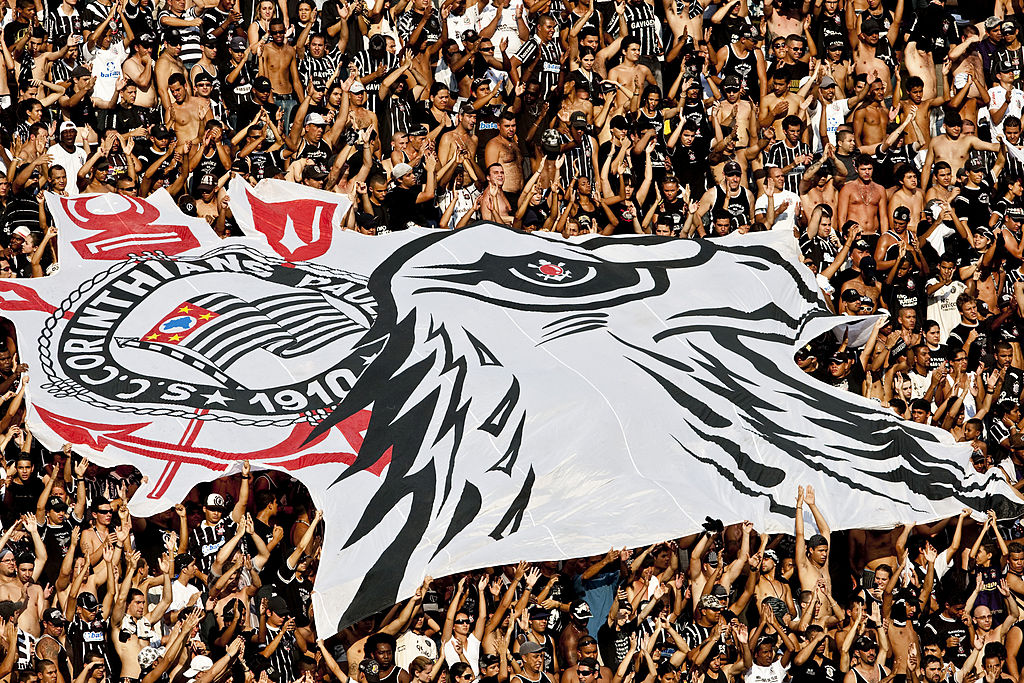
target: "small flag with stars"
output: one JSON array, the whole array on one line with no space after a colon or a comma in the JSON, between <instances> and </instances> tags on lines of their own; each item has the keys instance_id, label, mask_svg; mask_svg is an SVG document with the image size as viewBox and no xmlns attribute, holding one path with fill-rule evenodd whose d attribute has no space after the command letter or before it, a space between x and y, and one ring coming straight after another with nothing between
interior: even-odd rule
<instances>
[{"instance_id":1,"label":"small flag with stars","mask_svg":"<svg viewBox=\"0 0 1024 683\"><path fill-rule=\"evenodd\" d=\"M150 331L141 337L138 341L159 342L173 344L177 344L183 341L206 324L216 318L219 314L189 302L183 302L154 326Z\"/></svg>"}]
</instances>

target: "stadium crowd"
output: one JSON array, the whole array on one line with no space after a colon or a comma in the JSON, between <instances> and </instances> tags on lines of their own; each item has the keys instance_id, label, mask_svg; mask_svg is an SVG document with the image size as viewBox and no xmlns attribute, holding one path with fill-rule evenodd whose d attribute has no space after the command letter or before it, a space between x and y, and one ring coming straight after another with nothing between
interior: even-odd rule
<instances>
[{"instance_id":1,"label":"stadium crowd","mask_svg":"<svg viewBox=\"0 0 1024 683\"><path fill-rule=\"evenodd\" d=\"M527 231L703 239L770 229L793 233L829 307L845 316L884 313L861 348L827 334L796 352L796 365L838 389L861 393L909 420L931 423L972 444L971 467L1000 469L1016 488L1024 487L1024 144L1021 140L1024 8L1019 0L951 6L940 0L353 0L6 0L0 22L0 277L41 277L58 269L56 230L43 197L101 192L142 199L162 189L224 236L238 233L224 189L231 179L281 179L351 197L344 226L371 236L418 226L453 230L483 219ZM708 520L703 534L571 561L500 567L424 582L414 598L334 634L316 633L311 599L323 534L321 516L302 489L282 473L251 471L196 488L182 504L162 515L135 519L125 503L141 483L133 468L102 469L71 452L44 450L24 424L24 372L9 328L0 349L0 681L14 683L465 683L785 683L1020 683L1024 636L1024 524L956 518L886 531L829 532L842 506L801 489L792 537Z\"/></svg>"}]
</instances>

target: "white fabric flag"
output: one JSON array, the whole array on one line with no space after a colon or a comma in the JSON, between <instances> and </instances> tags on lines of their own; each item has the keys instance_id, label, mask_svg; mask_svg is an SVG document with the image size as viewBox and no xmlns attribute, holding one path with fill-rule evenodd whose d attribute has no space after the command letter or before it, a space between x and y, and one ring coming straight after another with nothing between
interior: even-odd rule
<instances>
[{"instance_id":1,"label":"white fabric flag","mask_svg":"<svg viewBox=\"0 0 1024 683\"><path fill-rule=\"evenodd\" d=\"M344 198L303 188L291 199L232 185L232 208L251 237L218 240L204 222L182 216L164 192L144 201L109 195L47 200L60 231L60 273L33 281L0 281L0 305L17 326L20 359L30 365L28 425L48 449L67 441L102 465L132 463L149 478L130 503L135 515L153 514L178 502L194 484L238 471L242 460L291 473L302 482L325 513L326 535L314 600L318 630L323 635L411 595L423 578L525 559L537 561L600 553L611 547L633 547L697 531L708 514L729 523L750 519L763 532L791 531L796 488L810 483L832 528L881 528L1011 504L1009 487L995 474L985 477L967 471L969 449L937 430L899 420L870 401L809 378L792 361L796 347L844 322L822 309L812 274L797 263L793 237L773 232L718 241L595 237L574 241L483 225L454 232L410 230L378 238L324 228L349 208ZM290 217L292 229L266 223Z\"/></svg>"}]
</instances>

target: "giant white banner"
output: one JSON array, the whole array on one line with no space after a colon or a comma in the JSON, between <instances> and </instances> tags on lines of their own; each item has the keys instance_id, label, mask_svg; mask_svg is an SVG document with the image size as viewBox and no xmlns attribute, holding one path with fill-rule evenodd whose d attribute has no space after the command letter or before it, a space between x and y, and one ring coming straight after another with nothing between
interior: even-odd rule
<instances>
[{"instance_id":1,"label":"giant white banner","mask_svg":"<svg viewBox=\"0 0 1024 683\"><path fill-rule=\"evenodd\" d=\"M183 216L164 192L146 200L109 195L47 199L59 229L60 272L34 281L0 281L0 307L17 325L20 359L30 365L28 425L49 449L68 441L100 464L132 463L149 478L130 504L136 515L155 513L179 501L195 483L239 471L241 460L288 472L303 482L326 515L326 540L314 598L321 636L412 594L423 578L524 559L535 561L606 552L609 547L636 546L697 531L707 514L730 523L750 519L761 531L790 531L797 486L812 484L833 528L883 527L990 508L1010 491L998 477L967 473L968 449L935 430L902 421L865 399L826 386L802 373L793 362L794 349L839 323L820 306L813 277L795 261L792 237L771 232L722 241L595 237L574 242L485 225L454 232L407 231L375 239L338 229L349 203L337 195L270 183L254 189L232 186L232 209L247 237L219 240L204 222Z\"/></svg>"}]
</instances>

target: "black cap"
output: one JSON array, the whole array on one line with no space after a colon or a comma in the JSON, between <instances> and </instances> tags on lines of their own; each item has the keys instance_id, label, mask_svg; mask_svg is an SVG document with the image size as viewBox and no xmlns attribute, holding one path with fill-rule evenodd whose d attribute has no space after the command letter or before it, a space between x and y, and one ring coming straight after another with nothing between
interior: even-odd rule
<instances>
[{"instance_id":1,"label":"black cap","mask_svg":"<svg viewBox=\"0 0 1024 683\"><path fill-rule=\"evenodd\" d=\"M724 164L723 171L723 175L728 176L742 176L742 169L739 163L733 160L730 160Z\"/></svg>"},{"instance_id":2,"label":"black cap","mask_svg":"<svg viewBox=\"0 0 1024 683\"><path fill-rule=\"evenodd\" d=\"M859 265L863 281L870 286L875 282L876 271L877 265L872 255L866 255L861 260Z\"/></svg>"},{"instance_id":3,"label":"black cap","mask_svg":"<svg viewBox=\"0 0 1024 683\"><path fill-rule=\"evenodd\" d=\"M275 594L267 600L267 609L281 617L287 617L290 613L288 605L284 598Z\"/></svg>"},{"instance_id":4,"label":"black cap","mask_svg":"<svg viewBox=\"0 0 1024 683\"><path fill-rule=\"evenodd\" d=\"M583 129L587 127L587 118L585 112L577 111L572 114L569 121L570 127L579 129Z\"/></svg>"},{"instance_id":5,"label":"black cap","mask_svg":"<svg viewBox=\"0 0 1024 683\"><path fill-rule=\"evenodd\" d=\"M850 303L860 300L860 293L856 290L851 288L843 291L840 297L843 302Z\"/></svg>"},{"instance_id":6,"label":"black cap","mask_svg":"<svg viewBox=\"0 0 1024 683\"><path fill-rule=\"evenodd\" d=\"M255 79L253 83L253 89L260 92L272 92L272 85L270 79L264 76L260 76Z\"/></svg>"},{"instance_id":7,"label":"black cap","mask_svg":"<svg viewBox=\"0 0 1024 683\"><path fill-rule=\"evenodd\" d=\"M981 158L973 157L968 160L966 164L967 170L973 172L983 172L985 169L985 165Z\"/></svg>"},{"instance_id":8,"label":"black cap","mask_svg":"<svg viewBox=\"0 0 1024 683\"><path fill-rule=\"evenodd\" d=\"M44 611L42 618L43 621L56 625L65 625L68 623L62 611L58 608L53 607Z\"/></svg>"},{"instance_id":9,"label":"black cap","mask_svg":"<svg viewBox=\"0 0 1024 683\"><path fill-rule=\"evenodd\" d=\"M909 221L910 217L910 210L905 206L898 206L893 213L893 218L897 220L905 221Z\"/></svg>"},{"instance_id":10,"label":"black cap","mask_svg":"<svg viewBox=\"0 0 1024 683\"><path fill-rule=\"evenodd\" d=\"M865 35L869 35L876 34L884 30L884 25L877 19L873 17L868 17L862 21L861 32Z\"/></svg>"},{"instance_id":11,"label":"black cap","mask_svg":"<svg viewBox=\"0 0 1024 683\"><path fill-rule=\"evenodd\" d=\"M77 607L85 609L89 611L94 611L100 606L96 596L90 592L81 592L77 597Z\"/></svg>"},{"instance_id":12,"label":"black cap","mask_svg":"<svg viewBox=\"0 0 1024 683\"><path fill-rule=\"evenodd\" d=\"M730 75L725 78L722 82L722 91L735 90L741 90L741 85L740 80L734 75Z\"/></svg>"},{"instance_id":13,"label":"black cap","mask_svg":"<svg viewBox=\"0 0 1024 683\"><path fill-rule=\"evenodd\" d=\"M178 574L186 568L195 562L195 560L191 554L184 553L176 555L174 563L175 565L174 569L176 574Z\"/></svg>"},{"instance_id":14,"label":"black cap","mask_svg":"<svg viewBox=\"0 0 1024 683\"><path fill-rule=\"evenodd\" d=\"M157 124L152 127L150 131L151 136L157 139L170 139L175 137L175 133L162 124Z\"/></svg>"},{"instance_id":15,"label":"black cap","mask_svg":"<svg viewBox=\"0 0 1024 683\"><path fill-rule=\"evenodd\" d=\"M67 503L62 498L55 496L51 496L46 503L46 509L61 512L66 511L68 507Z\"/></svg>"},{"instance_id":16,"label":"black cap","mask_svg":"<svg viewBox=\"0 0 1024 683\"><path fill-rule=\"evenodd\" d=\"M853 243L852 249L856 250L867 251L871 252L871 248L867 241L863 239L858 239Z\"/></svg>"},{"instance_id":17,"label":"black cap","mask_svg":"<svg viewBox=\"0 0 1024 683\"><path fill-rule=\"evenodd\" d=\"M193 84L197 85L201 82L207 82L212 83L213 79L211 75L204 71L197 74L193 80Z\"/></svg>"}]
</instances>

